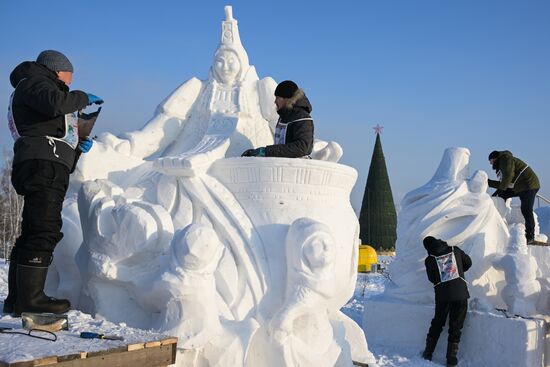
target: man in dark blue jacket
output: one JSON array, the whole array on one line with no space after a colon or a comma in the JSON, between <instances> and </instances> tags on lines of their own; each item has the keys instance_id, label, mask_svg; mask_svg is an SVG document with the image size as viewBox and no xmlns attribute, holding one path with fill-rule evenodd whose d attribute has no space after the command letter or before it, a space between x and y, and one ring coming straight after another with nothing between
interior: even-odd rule
<instances>
[{"instance_id":1,"label":"man in dark blue jacket","mask_svg":"<svg viewBox=\"0 0 550 367\"><path fill-rule=\"evenodd\" d=\"M435 297L435 314L428 333L423 358L431 360L439 337L446 322L447 316L449 316L449 326L447 352L446 356L448 367L456 366L458 362L457 357L461 333L467 312L467 302L469 295L467 284L463 273L468 270L472 264L470 257L458 247L448 246L445 241L429 236L422 241L429 255L425 258L425 265L428 278L434 285Z\"/></svg>"},{"instance_id":2,"label":"man in dark blue jacket","mask_svg":"<svg viewBox=\"0 0 550 367\"><path fill-rule=\"evenodd\" d=\"M17 193L24 196L24 206L22 216L22 231L16 242L11 254L8 278L9 293L4 303L3 312L19 315L23 312L40 312L63 313L71 307L68 300L50 298L44 294L44 285L55 246L63 238L61 212L69 181L69 175L74 169L79 156L82 152L86 153L91 148L92 139L79 135L78 126L79 119L96 119L98 114L77 114L81 110L93 103L99 104L103 102L99 97L80 91L69 91L69 85L72 81L73 67L65 55L57 51L48 50L41 52L36 61L26 61L17 66L10 75L10 82L15 89L11 96L8 111L8 124L15 142L12 172L12 183Z\"/></svg>"}]
</instances>

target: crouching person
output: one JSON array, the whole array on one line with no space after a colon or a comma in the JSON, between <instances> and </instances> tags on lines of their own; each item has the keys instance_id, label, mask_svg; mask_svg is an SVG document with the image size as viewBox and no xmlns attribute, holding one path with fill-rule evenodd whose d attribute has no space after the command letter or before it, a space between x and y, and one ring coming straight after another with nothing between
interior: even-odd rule
<instances>
[{"instance_id":1,"label":"crouching person","mask_svg":"<svg viewBox=\"0 0 550 367\"><path fill-rule=\"evenodd\" d=\"M44 285L55 246L63 238L61 213L71 174L81 153L85 153L92 147L92 139L78 136L78 119L97 118L97 113L88 115L84 114L78 115L78 111L93 103L102 104L102 100L96 96L80 91L69 91L73 73L73 66L65 55L57 51L48 50L41 52L36 61L26 61L18 65L10 75L10 82L15 89L11 96L8 113L8 123L14 140L14 155L11 181L17 193L24 196L24 206L22 214L22 231L16 242L11 254L8 275L8 296L4 303L3 311L18 316L23 312L37 312L64 313L70 309L69 300L49 298L44 292Z\"/></svg>"},{"instance_id":2,"label":"crouching person","mask_svg":"<svg viewBox=\"0 0 550 367\"><path fill-rule=\"evenodd\" d=\"M428 236L422 241L429 255L425 258L425 265L428 278L434 285L435 297L435 314L430 326L426 341L426 346L422 356L427 360L431 359L441 332L446 322L447 316L449 316L448 341L446 358L448 367L456 366L458 362L457 356L461 333L467 312L467 302L469 295L467 284L464 278L464 272L470 268L472 263L470 257L458 247L450 246L444 241Z\"/></svg>"}]
</instances>

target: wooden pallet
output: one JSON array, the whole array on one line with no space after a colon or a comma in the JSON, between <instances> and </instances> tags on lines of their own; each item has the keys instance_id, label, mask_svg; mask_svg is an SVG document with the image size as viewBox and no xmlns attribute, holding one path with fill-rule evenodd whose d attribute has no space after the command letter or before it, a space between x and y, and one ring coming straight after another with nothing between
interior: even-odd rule
<instances>
[{"instance_id":1,"label":"wooden pallet","mask_svg":"<svg viewBox=\"0 0 550 367\"><path fill-rule=\"evenodd\" d=\"M10 363L0 362L0 367L23 367L46 366L69 367L161 367L170 365L175 363L176 359L177 345L177 338L169 338L161 340L144 343L136 343L111 349L95 352L77 352L72 354L61 356L52 356L33 360Z\"/></svg>"}]
</instances>

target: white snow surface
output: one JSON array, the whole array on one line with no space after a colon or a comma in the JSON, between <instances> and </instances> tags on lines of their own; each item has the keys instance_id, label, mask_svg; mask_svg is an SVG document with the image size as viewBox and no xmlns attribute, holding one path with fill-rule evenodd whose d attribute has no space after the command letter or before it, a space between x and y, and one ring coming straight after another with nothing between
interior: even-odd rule
<instances>
[{"instance_id":1,"label":"white snow surface","mask_svg":"<svg viewBox=\"0 0 550 367\"><path fill-rule=\"evenodd\" d=\"M96 351L128 344L133 341L140 342L153 338L158 338L159 334L144 330L129 327L123 323L114 323L94 317L79 311L69 311L69 318L70 331L57 332L58 342L43 341L20 335L6 335L0 334L0 361L11 362L34 359L47 356L71 354L77 351ZM362 324L363 302L367 299L383 292L389 279L381 274L359 274L353 296L341 310L360 325ZM418 350L407 348L381 346L371 345L370 349L374 354L380 367L405 366L420 367L438 365L421 359ZM121 335L125 337L125 342L116 341L81 339L77 337L81 331L90 331L113 335ZM4 260L0 260L0 301L7 296L7 273L8 265ZM0 319L0 327L12 327L21 331L21 319L3 315ZM25 344L24 352L14 346Z\"/></svg>"},{"instance_id":2,"label":"white snow surface","mask_svg":"<svg viewBox=\"0 0 550 367\"><path fill-rule=\"evenodd\" d=\"M135 343L140 343L165 339L170 336L150 331L129 327L123 323L113 323L103 319L93 318L89 315L76 310L72 310L68 313L69 325L69 330L56 332L58 339L54 342L29 337L24 335L0 333L0 361L7 363L25 361L52 356L61 356L73 354L80 352L93 352L120 347ZM9 315L3 315L0 319L0 327L13 328L7 332L13 331L28 332L22 328L21 317L15 318ZM2 259L0 263L0 297L3 301L7 295L7 278L8 264ZM86 339L80 338L80 333L84 331L99 333L107 335L123 336L123 341L93 339ZM41 336L49 337L49 335L42 333L35 333Z\"/></svg>"}]
</instances>

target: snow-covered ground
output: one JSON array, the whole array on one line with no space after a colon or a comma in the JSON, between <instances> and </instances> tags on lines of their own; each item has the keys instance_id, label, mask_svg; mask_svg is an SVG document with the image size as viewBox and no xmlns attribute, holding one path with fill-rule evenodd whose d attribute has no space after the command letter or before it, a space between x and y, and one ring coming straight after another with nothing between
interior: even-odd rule
<instances>
[{"instance_id":1,"label":"snow-covered ground","mask_svg":"<svg viewBox=\"0 0 550 367\"><path fill-rule=\"evenodd\" d=\"M127 327L124 323L116 324L100 319L94 319L90 316L79 311L70 311L68 315L70 330L56 333L57 337L56 342L32 338L25 335L0 333L0 362L12 363L19 361L31 360L51 356L60 356L72 354L82 351L93 352L125 346L134 343L140 343L164 339L168 337L144 330ZM7 281L8 264L0 258L0 297L2 306L8 290ZM22 328L21 319L5 315L0 318L0 328L13 328L7 332L13 331L26 332ZM81 339L79 334L84 331L113 335L124 337L124 341L92 339ZM37 332L33 334L49 338L49 334ZM24 344L24 348L19 347Z\"/></svg>"},{"instance_id":2,"label":"snow-covered ground","mask_svg":"<svg viewBox=\"0 0 550 367\"><path fill-rule=\"evenodd\" d=\"M385 273L377 273L373 274L359 274L357 280L355 292L353 298L341 309L345 314L362 326L362 322L364 309L364 300L377 295L383 293L387 284L391 281ZM376 356L379 366L413 366L417 367L424 366L440 366L439 364L430 362L422 359L420 355L421 351L408 349L397 346L386 346L376 345L369 342L369 350ZM393 258L384 256L379 256L378 260L384 268ZM428 327L430 325L426 325L426 332ZM387 322L391 322L390 317Z\"/></svg>"},{"instance_id":3,"label":"snow-covered ground","mask_svg":"<svg viewBox=\"0 0 550 367\"><path fill-rule=\"evenodd\" d=\"M77 340L81 344L79 350L97 350L106 346L114 347L120 344L126 344L130 341L150 337L150 334L145 331L130 328L123 324L116 324L103 320L94 320L90 316L77 311L71 311L68 316L71 329L67 332L58 333L59 340L55 343L33 339L19 335L0 335L0 360L8 360L13 361L33 358L55 354L69 354L69 350L64 349L63 340L70 339L72 344ZM342 311L362 326L363 301L384 291L386 284L390 281L384 274L379 273L375 274L359 274L354 297L343 307ZM380 346L369 344L370 350L375 354L380 366L436 366L439 365L421 359L419 350L410 350L396 346ZM123 342L96 340L77 339L78 333L84 330L117 335L122 335L127 339ZM7 271L8 267L4 260L0 260L0 300L5 299L7 292ZM7 327L20 328L20 319L4 315L0 319L0 327ZM14 347L20 342L33 346L27 350L26 356L20 353L19 348ZM382 257L381 261L386 262L391 259ZM8 338L15 343L5 343Z\"/></svg>"}]
</instances>

